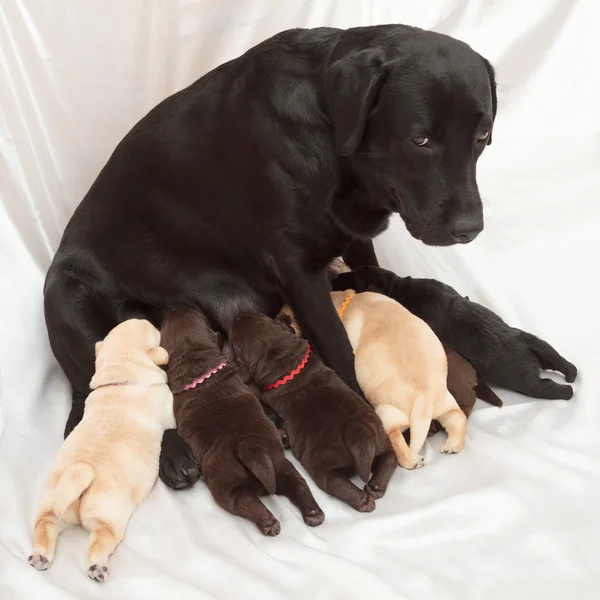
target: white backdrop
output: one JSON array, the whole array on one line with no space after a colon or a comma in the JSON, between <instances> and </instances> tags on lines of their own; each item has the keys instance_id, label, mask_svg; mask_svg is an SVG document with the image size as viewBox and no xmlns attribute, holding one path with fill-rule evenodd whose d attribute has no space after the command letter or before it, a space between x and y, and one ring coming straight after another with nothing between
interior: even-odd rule
<instances>
[{"instance_id":1,"label":"white backdrop","mask_svg":"<svg viewBox=\"0 0 600 600\"><path fill-rule=\"evenodd\" d=\"M600 528L599 339L600 131L600 51L596 0L178 0L69 1L0 0L0 405L5 424L0 443L0 599L9 600L113 598L118 599L211 598L244 600L373 598L423 600L596 599ZM500 106L493 141L480 162L479 181L485 205L486 230L473 244L461 248L429 249L410 238L399 220L376 243L381 262L401 274L437 277L492 308L512 323L543 336L581 369L573 401L531 401L502 390L503 410L479 404L470 422L467 446L459 456L439 456L439 436L427 443L428 466L417 472L396 471L390 490L372 514L360 515L318 491L314 492L328 518L322 527L310 531L285 500L267 501L282 523L282 533L277 539L264 539L254 527L217 509L201 482L191 491L172 493L160 482L132 520L126 538L113 559L111 579L104 588L85 577L86 534L75 529L62 535L55 564L45 573L36 572L24 562L31 549L31 528L44 477L60 444L70 399L68 384L49 350L42 312L42 279L67 221L119 140L156 102L263 39L285 28L330 25L343 27L399 21L448 33L468 42L498 68Z\"/></svg>"}]
</instances>

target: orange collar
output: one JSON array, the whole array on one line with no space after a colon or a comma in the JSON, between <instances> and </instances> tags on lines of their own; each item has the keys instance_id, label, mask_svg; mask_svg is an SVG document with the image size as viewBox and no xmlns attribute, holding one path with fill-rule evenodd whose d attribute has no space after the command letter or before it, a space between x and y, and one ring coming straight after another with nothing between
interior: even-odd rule
<instances>
[{"instance_id":1,"label":"orange collar","mask_svg":"<svg viewBox=\"0 0 600 600\"><path fill-rule=\"evenodd\" d=\"M308 361L311 351L311 347L309 343L307 343L307 348L306 352L298 366L289 373L282 378L271 384L264 386L263 390L268 390L275 389L282 385L284 385L296 377L306 365Z\"/></svg>"},{"instance_id":2,"label":"orange collar","mask_svg":"<svg viewBox=\"0 0 600 600\"><path fill-rule=\"evenodd\" d=\"M351 301L356 295L355 293L350 293L344 300L341 305L338 311L337 312L339 318L341 319L348 306Z\"/></svg>"}]
</instances>

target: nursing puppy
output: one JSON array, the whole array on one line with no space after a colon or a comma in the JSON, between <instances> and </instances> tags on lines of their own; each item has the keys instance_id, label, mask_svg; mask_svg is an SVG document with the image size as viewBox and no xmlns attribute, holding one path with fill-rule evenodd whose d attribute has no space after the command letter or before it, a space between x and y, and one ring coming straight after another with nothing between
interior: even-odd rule
<instances>
[{"instance_id":1,"label":"nursing puppy","mask_svg":"<svg viewBox=\"0 0 600 600\"><path fill-rule=\"evenodd\" d=\"M278 494L288 497L300 510L306 524L316 526L323 522L324 515L315 500L306 482L285 455L279 433L265 415L257 398L243 383L234 364L225 360L220 348L220 338L210 327L205 317L199 310L185 309L167 315L162 326L163 343L171 357L168 368L169 381L174 394L174 406L178 432L192 449L203 477L217 504L227 511L254 522L264 535L274 536L280 533L280 523L259 499L259 495Z\"/></svg>"},{"instance_id":2,"label":"nursing puppy","mask_svg":"<svg viewBox=\"0 0 600 600\"><path fill-rule=\"evenodd\" d=\"M441 343L428 325L392 299L372 292L357 294L351 289L344 292L332 292L331 296L354 350L357 379L366 397L374 407L391 441L400 465L407 469L422 467L425 461L419 453L428 434L432 419L437 419L448 432L448 439L441 449L442 453L457 453L463 448L466 431L467 418L447 388L447 359ZM406 443L403 433L410 428L410 446Z\"/></svg>"},{"instance_id":3,"label":"nursing puppy","mask_svg":"<svg viewBox=\"0 0 600 600\"><path fill-rule=\"evenodd\" d=\"M397 301L414 314L426 321L443 343L451 347L472 364L481 379L492 384L496 384L532 397L552 399L571 399L574 389L569 385L559 384L547 378L540 378L540 370L553 370L561 372L569 384L576 379L577 369L546 342L527 332L511 327L489 309L462 296L449 286L433 279L414 279L410 277L401 277L380 267L358 267L350 273L342 273L333 282L333 288L337 290L354 289L358 292L371 291L382 293Z\"/></svg>"},{"instance_id":4,"label":"nursing puppy","mask_svg":"<svg viewBox=\"0 0 600 600\"><path fill-rule=\"evenodd\" d=\"M46 570L53 561L58 535L67 524L80 524L91 532L88 553L88 577L103 583L108 577L108 559L123 538L128 520L136 507L143 502L157 479L161 441L164 430L174 427L173 398L168 386L166 373L160 367L168 362L168 353L160 345L160 332L146 320L131 319L115 327L104 340L96 343L96 371L90 383L91 392L87 399L83 418L63 444L47 482L46 488L35 525L33 551L27 562L39 570Z\"/></svg>"},{"instance_id":5,"label":"nursing puppy","mask_svg":"<svg viewBox=\"0 0 600 600\"><path fill-rule=\"evenodd\" d=\"M502 400L485 383L479 379L475 370L464 358L451 348L444 346L448 364L447 386L448 390L455 399L458 405L468 418L475 404L477 396L492 405L499 407L503 405ZM302 335L300 327L289 305L285 305L281 312L289 317L292 326L297 335ZM428 436L432 436L442 428L438 421L433 420L430 427ZM283 440L288 440L284 422L280 422L278 427ZM274 418L269 415L270 420Z\"/></svg>"},{"instance_id":6,"label":"nursing puppy","mask_svg":"<svg viewBox=\"0 0 600 600\"><path fill-rule=\"evenodd\" d=\"M371 512L375 507L374 499L384 494L396 465L396 461L380 421L364 400L343 383L333 371L325 366L313 352L307 342L295 336L287 316L281 314L274 320L262 315L246 315L235 320L229 336L233 351L241 365L247 369L246 377L262 389L262 401L271 407L283 419L293 453L320 488L361 512ZM355 486L349 478L357 473L367 483L364 491Z\"/></svg>"}]
</instances>

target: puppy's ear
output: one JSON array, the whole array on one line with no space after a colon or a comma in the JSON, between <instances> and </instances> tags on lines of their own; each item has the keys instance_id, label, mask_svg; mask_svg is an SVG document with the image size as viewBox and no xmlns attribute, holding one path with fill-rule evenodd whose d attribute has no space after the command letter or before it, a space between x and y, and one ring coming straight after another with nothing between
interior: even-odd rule
<instances>
[{"instance_id":1,"label":"puppy's ear","mask_svg":"<svg viewBox=\"0 0 600 600\"><path fill-rule=\"evenodd\" d=\"M154 346L147 352L152 361L158 366L163 366L168 364L169 356L167 350L160 346Z\"/></svg>"},{"instance_id":2,"label":"puppy's ear","mask_svg":"<svg viewBox=\"0 0 600 600\"><path fill-rule=\"evenodd\" d=\"M486 59L482 57L483 62L488 76L491 89L491 95L492 107L493 119L495 120L496 115L497 111L497 89L495 77L495 72L491 64ZM488 140L487 145L491 145L492 141L492 134L490 133Z\"/></svg>"},{"instance_id":3,"label":"puppy's ear","mask_svg":"<svg viewBox=\"0 0 600 600\"><path fill-rule=\"evenodd\" d=\"M101 349L103 344L103 340L99 341L98 340L95 344L95 357L98 358L98 355Z\"/></svg>"},{"instance_id":4,"label":"puppy's ear","mask_svg":"<svg viewBox=\"0 0 600 600\"><path fill-rule=\"evenodd\" d=\"M325 92L329 111L329 115L333 125L337 152L343 156L353 154L357 149L363 136L364 131L369 112L375 102L385 80L386 71L383 66L385 56L382 50L378 48L369 48L349 55L336 61L325 70Z\"/></svg>"},{"instance_id":5,"label":"puppy's ear","mask_svg":"<svg viewBox=\"0 0 600 600\"><path fill-rule=\"evenodd\" d=\"M284 312L280 312L275 319L276 322L280 324L281 328L285 331L295 334L296 333L292 324L292 319L290 315Z\"/></svg>"}]
</instances>

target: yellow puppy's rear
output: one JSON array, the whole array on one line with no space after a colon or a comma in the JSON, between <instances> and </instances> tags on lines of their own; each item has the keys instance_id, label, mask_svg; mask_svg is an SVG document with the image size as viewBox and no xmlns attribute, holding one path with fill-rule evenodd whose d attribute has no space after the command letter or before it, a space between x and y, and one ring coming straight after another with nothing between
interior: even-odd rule
<instances>
[{"instance_id":1,"label":"yellow puppy's rear","mask_svg":"<svg viewBox=\"0 0 600 600\"><path fill-rule=\"evenodd\" d=\"M96 343L96 372L90 383L92 390L87 399L83 419L64 442L48 479L34 529L34 548L28 562L39 570L47 569L53 561L58 534L67 524L79 524L90 531L87 566L89 578L102 582L108 577L108 559L123 537L128 520L135 509L146 498L157 478L161 442L164 430L175 427L172 395L167 384L166 374L159 366L168 363L168 354L160 345L160 333L147 320L131 319L115 327L102 342Z\"/></svg>"},{"instance_id":2,"label":"yellow puppy's rear","mask_svg":"<svg viewBox=\"0 0 600 600\"><path fill-rule=\"evenodd\" d=\"M448 432L448 440L441 448L442 453L455 453L463 449L467 419L447 389L447 359L441 343L429 326L394 300L381 294L366 292L354 295L353 289L345 292L332 292L332 299L340 315L355 353L355 366L358 383L380 418L391 441L400 465L409 470L424 465L424 459L419 453L425 441L432 419L437 419ZM402 433L410 428L410 448L406 443Z\"/></svg>"}]
</instances>

